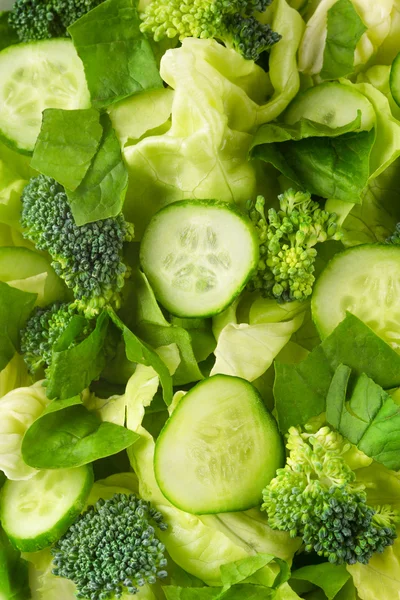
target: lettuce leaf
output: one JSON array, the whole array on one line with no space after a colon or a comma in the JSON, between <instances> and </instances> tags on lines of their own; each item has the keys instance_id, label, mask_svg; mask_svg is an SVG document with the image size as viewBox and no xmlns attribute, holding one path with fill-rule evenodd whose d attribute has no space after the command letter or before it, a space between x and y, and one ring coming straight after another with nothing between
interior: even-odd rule
<instances>
[{"instance_id":1,"label":"lettuce leaf","mask_svg":"<svg viewBox=\"0 0 400 600\"><path fill-rule=\"evenodd\" d=\"M329 600L333 600L346 583L350 577L345 566L340 566L329 563L322 563L322 564L306 566L297 570L292 573L291 578L297 580L308 581L314 584L323 590Z\"/></svg>"},{"instance_id":2,"label":"lettuce leaf","mask_svg":"<svg viewBox=\"0 0 400 600\"><path fill-rule=\"evenodd\" d=\"M21 480L28 479L34 476L37 471L24 462L21 451L22 441L25 433L34 421L41 415L48 404L49 400L46 395L42 382L38 382L32 386L18 388L11 391L1 398L0 403L0 434L1 438L0 449L0 468L10 480Z\"/></svg>"},{"instance_id":3,"label":"lettuce leaf","mask_svg":"<svg viewBox=\"0 0 400 600\"><path fill-rule=\"evenodd\" d=\"M144 34L140 32L140 19L138 13L131 0L107 0L79 19L68 29L78 54L82 60L88 85L92 100L92 105L96 108L102 108L144 90L162 88L162 83L151 47Z\"/></svg>"},{"instance_id":4,"label":"lettuce leaf","mask_svg":"<svg viewBox=\"0 0 400 600\"><path fill-rule=\"evenodd\" d=\"M0 282L0 371L5 367L12 358L19 346L20 332L24 327L33 309L36 299L36 295L29 292L21 291L11 286L6 283Z\"/></svg>"},{"instance_id":5,"label":"lettuce leaf","mask_svg":"<svg viewBox=\"0 0 400 600\"><path fill-rule=\"evenodd\" d=\"M303 27L302 18L283 0L276 0L271 7L272 15L268 13L265 17L272 21L271 26L285 36L285 44L277 44L271 49L268 74L252 61L247 61L238 53L225 47L213 40L186 38L180 48L166 51L161 62L161 76L174 91L170 128L162 135L147 135L135 144L125 147L124 154L128 167L130 181L124 207L124 213L128 220L134 222L138 240L154 213L168 203L187 198L216 198L223 201L236 203L244 207L248 199L256 194L257 186L257 165L248 163L247 156L255 132L258 126L275 118L283 111L299 89L299 77L296 64L296 53ZM122 123L117 127L122 130Z\"/></svg>"},{"instance_id":6,"label":"lettuce leaf","mask_svg":"<svg viewBox=\"0 0 400 600\"><path fill-rule=\"evenodd\" d=\"M0 51L12 44L20 43L18 36L14 30L9 26L8 21L9 11L0 12Z\"/></svg>"},{"instance_id":7,"label":"lettuce leaf","mask_svg":"<svg viewBox=\"0 0 400 600\"><path fill-rule=\"evenodd\" d=\"M3 530L0 530L0 598L3 600L26 600L30 595L28 579L28 564L20 557L20 553L12 547L12 546Z\"/></svg>"},{"instance_id":8,"label":"lettuce leaf","mask_svg":"<svg viewBox=\"0 0 400 600\"><path fill-rule=\"evenodd\" d=\"M255 297L255 306L250 307L249 322L238 323L238 317L231 307L213 319L215 332L218 336L217 346L214 352L216 361L211 371L211 376L220 373L241 377L249 381L253 381L260 377L271 365L274 359L289 341L291 336L302 324L306 306L299 303L277 305L276 302Z\"/></svg>"}]
</instances>

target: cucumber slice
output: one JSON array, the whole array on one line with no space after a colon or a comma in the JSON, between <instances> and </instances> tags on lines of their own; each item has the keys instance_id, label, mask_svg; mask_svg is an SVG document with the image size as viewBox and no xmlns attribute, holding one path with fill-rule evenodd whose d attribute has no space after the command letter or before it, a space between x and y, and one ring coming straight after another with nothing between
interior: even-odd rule
<instances>
[{"instance_id":1,"label":"cucumber slice","mask_svg":"<svg viewBox=\"0 0 400 600\"><path fill-rule=\"evenodd\" d=\"M195 386L182 398L161 432L156 442L154 462L156 479L161 490L167 499L178 508L193 514L203 514L246 510L259 504L262 497L262 491L275 475L277 469L284 464L284 446L275 421L264 405L258 392L250 383L242 379L226 375L215 375Z\"/></svg>"},{"instance_id":2,"label":"cucumber slice","mask_svg":"<svg viewBox=\"0 0 400 600\"><path fill-rule=\"evenodd\" d=\"M326 125L332 128L338 128L350 123L356 119L358 110L362 113L360 130L369 130L374 126L375 120L375 113L372 105L365 96L350 86L334 82L327 82L308 89L296 96L283 115L284 122L288 124L293 124L304 118Z\"/></svg>"},{"instance_id":3,"label":"cucumber slice","mask_svg":"<svg viewBox=\"0 0 400 600\"><path fill-rule=\"evenodd\" d=\"M91 466L86 465L81 467L72 469L45 470L41 471L31 479L24 481L7 481L1 491L0 502L0 518L4 529L13 545L20 550L26 552L35 552L44 548L48 547L60 538L83 510L93 484L93 471Z\"/></svg>"},{"instance_id":4,"label":"cucumber slice","mask_svg":"<svg viewBox=\"0 0 400 600\"><path fill-rule=\"evenodd\" d=\"M259 258L259 246L256 232L249 220L229 204L211 200L186 200L173 203L164 208L155 215L146 229L141 243L140 256L141 264L157 298L172 314L183 317L207 317L223 311L243 289L257 266Z\"/></svg>"},{"instance_id":5,"label":"cucumber slice","mask_svg":"<svg viewBox=\"0 0 400 600\"><path fill-rule=\"evenodd\" d=\"M400 349L400 247L388 245L358 245L335 255L325 268L315 284L311 303L313 319L322 338L326 338L345 317L348 310L368 325L378 335L395 349Z\"/></svg>"},{"instance_id":6,"label":"cucumber slice","mask_svg":"<svg viewBox=\"0 0 400 600\"><path fill-rule=\"evenodd\" d=\"M0 52L0 135L6 144L22 153L31 154L41 127L42 111L46 108L75 109L90 107L90 97L86 82L82 63L71 40L54 39L14 45Z\"/></svg>"},{"instance_id":7,"label":"cucumber slice","mask_svg":"<svg viewBox=\"0 0 400 600\"><path fill-rule=\"evenodd\" d=\"M66 293L66 289L61 279L58 277L45 256L27 248L21 247L0 247L0 281L5 282L12 286L21 290L39 294L35 304L42 307L57 301L65 299Z\"/></svg>"},{"instance_id":8,"label":"cucumber slice","mask_svg":"<svg viewBox=\"0 0 400 600\"><path fill-rule=\"evenodd\" d=\"M394 60L391 67L389 80L391 93L397 105L400 106L400 51Z\"/></svg>"}]
</instances>

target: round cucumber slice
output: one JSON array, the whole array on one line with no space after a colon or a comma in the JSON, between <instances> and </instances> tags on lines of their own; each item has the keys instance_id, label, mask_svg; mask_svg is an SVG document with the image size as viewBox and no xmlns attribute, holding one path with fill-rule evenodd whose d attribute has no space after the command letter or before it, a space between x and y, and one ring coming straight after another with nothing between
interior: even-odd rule
<instances>
[{"instance_id":1,"label":"round cucumber slice","mask_svg":"<svg viewBox=\"0 0 400 600\"><path fill-rule=\"evenodd\" d=\"M66 289L61 279L58 277L45 256L27 248L21 247L0 247L0 281L8 283L11 286L21 290L39 294L35 304L42 307L57 301L65 299L66 293Z\"/></svg>"},{"instance_id":2,"label":"round cucumber slice","mask_svg":"<svg viewBox=\"0 0 400 600\"><path fill-rule=\"evenodd\" d=\"M242 379L226 375L215 375L198 384L183 397L167 422L156 442L154 462L156 479L162 492L169 501L180 509L193 514L201 514L240 511L253 507L260 503L263 489L275 475L277 469L284 464L284 446L275 421L264 405L258 392L250 383Z\"/></svg>"},{"instance_id":3,"label":"round cucumber slice","mask_svg":"<svg viewBox=\"0 0 400 600\"><path fill-rule=\"evenodd\" d=\"M93 484L93 471L91 466L86 465L75 469L41 470L31 479L24 481L7 481L1 490L0 503L0 518L3 527L13 545L20 550L26 552L35 552L48 547L60 538L83 510Z\"/></svg>"},{"instance_id":4,"label":"round cucumber slice","mask_svg":"<svg viewBox=\"0 0 400 600\"><path fill-rule=\"evenodd\" d=\"M351 312L366 324L395 349L400 349L400 247L396 246L375 244L356 246L334 256L322 273L315 284L311 303L313 319L322 338L326 338L346 316L346 311Z\"/></svg>"},{"instance_id":5,"label":"round cucumber slice","mask_svg":"<svg viewBox=\"0 0 400 600\"><path fill-rule=\"evenodd\" d=\"M74 109L86 108L90 106L90 97L86 82L82 63L71 40L55 39L12 45L0 52L0 135L5 143L20 152L28 154L32 152L41 127L42 111L47 108Z\"/></svg>"},{"instance_id":6,"label":"round cucumber slice","mask_svg":"<svg viewBox=\"0 0 400 600\"><path fill-rule=\"evenodd\" d=\"M334 82L327 82L308 89L296 96L283 115L284 122L288 124L293 124L304 118L317 122L335 129L346 125L356 119L358 110L362 113L360 130L369 130L374 126L375 120L375 113L372 105L365 96L350 86Z\"/></svg>"},{"instance_id":7,"label":"round cucumber slice","mask_svg":"<svg viewBox=\"0 0 400 600\"><path fill-rule=\"evenodd\" d=\"M257 266L259 258L259 246L256 232L249 220L230 205L212 200L187 200L173 203L164 208L154 216L145 232L141 243L140 256L141 264L158 300L173 314L182 317L207 317L223 311L243 289Z\"/></svg>"},{"instance_id":8,"label":"round cucumber slice","mask_svg":"<svg viewBox=\"0 0 400 600\"><path fill-rule=\"evenodd\" d=\"M394 60L391 67L389 80L390 84L390 90L394 100L399 107L400 105L400 51Z\"/></svg>"}]
</instances>

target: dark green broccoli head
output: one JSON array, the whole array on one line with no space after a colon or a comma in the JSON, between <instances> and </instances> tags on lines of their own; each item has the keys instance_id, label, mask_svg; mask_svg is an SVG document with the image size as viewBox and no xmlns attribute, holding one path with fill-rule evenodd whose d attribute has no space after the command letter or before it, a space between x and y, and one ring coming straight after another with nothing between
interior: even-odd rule
<instances>
[{"instance_id":1,"label":"dark green broccoli head","mask_svg":"<svg viewBox=\"0 0 400 600\"><path fill-rule=\"evenodd\" d=\"M164 545L157 539L152 523L162 530L167 528L160 514L147 503L134 495L116 494L109 500L100 500L79 517L52 549L54 569L52 574L72 580L77 585L77 597L92 600L105 600L109 598L120 598L124 592L135 595L143 585L156 583L157 579L164 579L167 575L165 569L167 562L164 553Z\"/></svg>"},{"instance_id":2,"label":"dark green broccoli head","mask_svg":"<svg viewBox=\"0 0 400 600\"><path fill-rule=\"evenodd\" d=\"M9 24L16 32L21 41L26 42L51 38L68 36L67 28L80 18L85 14L100 4L104 0L16 0L13 8L9 16Z\"/></svg>"},{"instance_id":3,"label":"dark green broccoli head","mask_svg":"<svg viewBox=\"0 0 400 600\"><path fill-rule=\"evenodd\" d=\"M206 39L213 38L221 41L228 47L233 48L239 52L247 59L258 60L260 54L280 40L281 36L271 30L269 25L260 23L254 16L254 12L263 12L272 0L194 0L190 1L180 0L154 0L146 8L145 12L141 16L142 20L141 31L151 34L156 42L162 39L178 37L182 40L187 37Z\"/></svg>"},{"instance_id":4,"label":"dark green broccoli head","mask_svg":"<svg viewBox=\"0 0 400 600\"><path fill-rule=\"evenodd\" d=\"M52 259L52 265L58 276L62 278L74 294L76 307L90 317L95 316L106 304L118 308L120 304L120 294L129 271L122 260L123 242L132 239L132 227L126 223L123 215L80 226L75 224L63 187L50 177L40 175L31 179L22 194L22 212L21 223L24 229L24 236L35 244L38 249L47 251Z\"/></svg>"},{"instance_id":5,"label":"dark green broccoli head","mask_svg":"<svg viewBox=\"0 0 400 600\"><path fill-rule=\"evenodd\" d=\"M351 446L338 434L333 432L327 427L322 428L314 434L303 433L293 426L289 431L287 447L290 451L286 466L277 471L277 475L264 490L262 509L267 512L270 526L275 529L289 532L292 537L300 536L303 540L307 552L313 551L336 564L368 563L373 554L382 552L388 546L392 544L396 537L396 525L399 520L397 513L389 506L372 507L368 505L364 486L356 482L355 474L346 462L345 455Z\"/></svg>"},{"instance_id":6,"label":"dark green broccoli head","mask_svg":"<svg viewBox=\"0 0 400 600\"><path fill-rule=\"evenodd\" d=\"M74 312L70 305L66 303L55 303L49 307L43 308L36 308L25 327L21 332L21 351L25 361L31 373L35 373L40 368L50 364L54 346L70 322Z\"/></svg>"}]
</instances>

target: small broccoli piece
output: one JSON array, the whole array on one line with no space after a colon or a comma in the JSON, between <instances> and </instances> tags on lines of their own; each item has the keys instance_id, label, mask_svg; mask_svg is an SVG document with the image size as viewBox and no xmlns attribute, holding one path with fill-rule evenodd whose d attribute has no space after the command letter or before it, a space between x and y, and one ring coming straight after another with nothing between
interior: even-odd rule
<instances>
[{"instance_id":1,"label":"small broccoli piece","mask_svg":"<svg viewBox=\"0 0 400 600\"><path fill-rule=\"evenodd\" d=\"M269 25L260 23L254 16L254 12L263 12L272 0L154 0L146 8L145 12L141 14L141 31L152 35L155 41L159 41L165 38L172 38L179 37L179 41L187 37L193 37L203 39L213 38L222 41L227 47L231 47L238 51L247 59L257 60L262 52L267 50L282 38L279 34L271 30Z\"/></svg>"},{"instance_id":2,"label":"small broccoli piece","mask_svg":"<svg viewBox=\"0 0 400 600\"><path fill-rule=\"evenodd\" d=\"M395 525L399 520L398 514L390 506L376 507L368 506L364 485L357 483L354 473L347 463L344 456L351 446L337 433L332 432L328 427L323 427L314 434L302 433L299 429L292 427L289 431L287 444L290 454L285 467L277 471L277 475L263 491L263 509L267 512L270 526L275 529L289 532L292 537L302 536L306 552L314 551L335 564L354 564L358 562L366 565L374 553L381 552L396 539Z\"/></svg>"},{"instance_id":3,"label":"small broccoli piece","mask_svg":"<svg viewBox=\"0 0 400 600\"><path fill-rule=\"evenodd\" d=\"M80 18L85 14L100 4L104 0L16 0L13 8L9 16L9 24L16 32L20 40L24 42L60 37L68 36L67 28Z\"/></svg>"},{"instance_id":4,"label":"small broccoli piece","mask_svg":"<svg viewBox=\"0 0 400 600\"><path fill-rule=\"evenodd\" d=\"M400 223L398 223L392 235L387 238L386 241L387 244L398 245L400 245Z\"/></svg>"},{"instance_id":5,"label":"small broccoli piece","mask_svg":"<svg viewBox=\"0 0 400 600\"><path fill-rule=\"evenodd\" d=\"M75 312L71 305L66 303L55 303L50 306L45 308L36 308L25 327L21 332L21 351L30 372L34 373L42 367L50 364L54 346L70 322Z\"/></svg>"},{"instance_id":6,"label":"small broccoli piece","mask_svg":"<svg viewBox=\"0 0 400 600\"><path fill-rule=\"evenodd\" d=\"M120 308L120 293L129 274L127 267L122 261L123 241L130 241L133 236L132 226L125 222L123 215L80 226L75 224L63 187L50 177L40 175L31 179L22 194L22 212L21 223L24 229L23 235L34 243L38 249L49 252L54 270L72 291L75 298L75 307L90 318L99 312L104 306L109 305Z\"/></svg>"},{"instance_id":7,"label":"small broccoli piece","mask_svg":"<svg viewBox=\"0 0 400 600\"><path fill-rule=\"evenodd\" d=\"M109 598L120 598L124 592L135 595L143 585L156 583L157 579L164 579L167 575L165 569L167 562L164 554L165 548L156 537L152 521L161 531L167 528L160 514L147 503L134 495L116 494L110 499L99 501L80 516L55 545L52 549L54 569L52 574L72 580L77 585L77 597L92 600L105 600Z\"/></svg>"},{"instance_id":8,"label":"small broccoli piece","mask_svg":"<svg viewBox=\"0 0 400 600\"><path fill-rule=\"evenodd\" d=\"M341 239L342 235L337 222L337 215L321 209L319 204L311 199L309 192L295 192L291 189L279 196L280 210L270 209L265 215L265 200L261 195L249 207L249 215L258 232L260 244L260 259L258 269L248 285L249 291L260 291L264 297L272 297L280 301L304 300L311 295L315 278L314 274L317 252L314 246L323 241Z\"/></svg>"}]
</instances>

